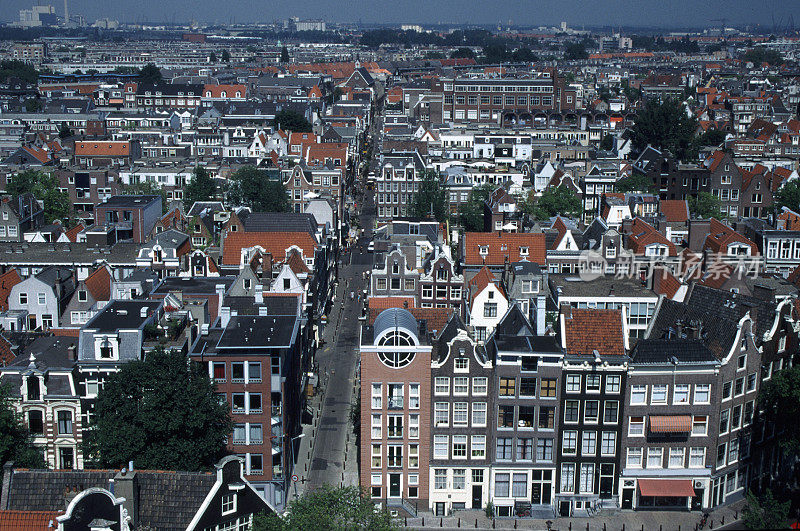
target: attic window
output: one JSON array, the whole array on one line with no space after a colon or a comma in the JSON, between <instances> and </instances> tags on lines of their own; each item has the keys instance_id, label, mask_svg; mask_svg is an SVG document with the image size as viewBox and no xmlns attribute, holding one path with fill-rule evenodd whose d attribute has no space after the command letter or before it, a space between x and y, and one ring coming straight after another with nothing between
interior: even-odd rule
<instances>
[{"instance_id":1,"label":"attic window","mask_svg":"<svg viewBox=\"0 0 800 531\"><path fill-rule=\"evenodd\" d=\"M81 302L86 302L88 299L86 290L79 290L78 293L78 301Z\"/></svg>"},{"instance_id":2,"label":"attic window","mask_svg":"<svg viewBox=\"0 0 800 531\"><path fill-rule=\"evenodd\" d=\"M488 246L480 246L479 249L479 253L484 256L488 255Z\"/></svg>"},{"instance_id":3,"label":"attic window","mask_svg":"<svg viewBox=\"0 0 800 531\"><path fill-rule=\"evenodd\" d=\"M527 247L520 247L519 250L519 255L522 256L528 256L529 254L529 248Z\"/></svg>"}]
</instances>

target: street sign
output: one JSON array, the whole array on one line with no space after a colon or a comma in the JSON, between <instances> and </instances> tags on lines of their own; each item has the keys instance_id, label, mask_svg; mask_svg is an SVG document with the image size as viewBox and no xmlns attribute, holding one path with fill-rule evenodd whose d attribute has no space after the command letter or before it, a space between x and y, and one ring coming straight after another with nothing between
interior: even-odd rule
<instances>
[{"instance_id":1,"label":"street sign","mask_svg":"<svg viewBox=\"0 0 800 531\"><path fill-rule=\"evenodd\" d=\"M294 482L300 481L298 475L294 474L291 476L291 480Z\"/></svg>"}]
</instances>

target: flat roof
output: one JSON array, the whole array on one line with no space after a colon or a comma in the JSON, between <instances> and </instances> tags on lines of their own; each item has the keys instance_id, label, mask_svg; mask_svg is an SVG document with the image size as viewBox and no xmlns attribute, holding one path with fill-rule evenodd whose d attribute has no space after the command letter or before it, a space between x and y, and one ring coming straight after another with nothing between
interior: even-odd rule
<instances>
[{"instance_id":1,"label":"flat roof","mask_svg":"<svg viewBox=\"0 0 800 531\"><path fill-rule=\"evenodd\" d=\"M98 314L86 324L85 328L102 332L110 332L122 329L139 329L143 324L156 310L161 305L161 301L137 300L118 300L108 305ZM146 309L145 317L141 317L143 308Z\"/></svg>"}]
</instances>

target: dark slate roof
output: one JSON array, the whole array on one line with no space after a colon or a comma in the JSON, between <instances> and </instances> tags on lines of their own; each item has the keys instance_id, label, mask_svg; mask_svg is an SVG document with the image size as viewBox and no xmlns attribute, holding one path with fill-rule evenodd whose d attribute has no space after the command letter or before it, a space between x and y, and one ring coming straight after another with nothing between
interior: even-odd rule
<instances>
[{"instance_id":1,"label":"dark slate roof","mask_svg":"<svg viewBox=\"0 0 800 531\"><path fill-rule=\"evenodd\" d=\"M459 330L466 330L466 327L460 318L457 313L453 313L448 320L446 325L440 332L433 347L436 352L432 354L432 358L436 358L438 353L438 359L441 363L448 354L448 348L447 343L457 336Z\"/></svg>"},{"instance_id":2,"label":"dark slate roof","mask_svg":"<svg viewBox=\"0 0 800 531\"><path fill-rule=\"evenodd\" d=\"M307 232L312 235L315 235L317 231L317 224L313 215L306 213L286 213L264 212L253 212L244 218L240 217L244 224L245 231L250 232Z\"/></svg>"},{"instance_id":3,"label":"dark slate roof","mask_svg":"<svg viewBox=\"0 0 800 531\"><path fill-rule=\"evenodd\" d=\"M220 348L273 348L288 347L292 340L296 317L292 316L236 316L231 318L217 345Z\"/></svg>"},{"instance_id":4,"label":"dark slate roof","mask_svg":"<svg viewBox=\"0 0 800 531\"><path fill-rule=\"evenodd\" d=\"M502 320L498 324L486 344L487 355L492 359L499 351L530 353L561 353L560 344L557 337L548 335L538 336L523 313L516 304L513 304Z\"/></svg>"},{"instance_id":5,"label":"dark slate roof","mask_svg":"<svg viewBox=\"0 0 800 531\"><path fill-rule=\"evenodd\" d=\"M207 210L211 212L221 212L225 210L223 203L219 201L196 201L189 210L187 214L188 217L198 216L203 211Z\"/></svg>"},{"instance_id":6,"label":"dark slate roof","mask_svg":"<svg viewBox=\"0 0 800 531\"><path fill-rule=\"evenodd\" d=\"M771 301L764 301L751 297L694 284L685 302L681 303L666 299L662 300L652 322L649 338L659 339L668 337L681 326L690 325L694 323L701 325L701 338L719 360L729 352L734 340L739 320L748 312L754 321L755 337L757 343L769 329L774 321L776 305Z\"/></svg>"},{"instance_id":7,"label":"dark slate roof","mask_svg":"<svg viewBox=\"0 0 800 531\"><path fill-rule=\"evenodd\" d=\"M200 294L205 295L212 295L216 293L216 286L221 284L225 286L226 292L235 281L237 277L231 276L221 276L217 277L165 277L154 292L158 294L164 294L175 291L179 291L185 294L196 295Z\"/></svg>"},{"instance_id":8,"label":"dark slate roof","mask_svg":"<svg viewBox=\"0 0 800 531\"><path fill-rule=\"evenodd\" d=\"M263 303L257 304L253 296L226 296L224 300L223 305L235 310L239 316L250 315L259 315L260 307L266 308L267 315L272 316L298 316L300 313L300 304L301 298L295 294L279 295L265 294Z\"/></svg>"},{"instance_id":9,"label":"dark slate roof","mask_svg":"<svg viewBox=\"0 0 800 531\"><path fill-rule=\"evenodd\" d=\"M108 305L84 326L89 329L101 331L116 331L120 329L139 329L152 313L160 306L162 301L136 300L117 300ZM141 311L143 307L147 309L146 317L141 317Z\"/></svg>"},{"instance_id":10,"label":"dark slate roof","mask_svg":"<svg viewBox=\"0 0 800 531\"><path fill-rule=\"evenodd\" d=\"M164 530L186 529L216 481L213 473L190 472L136 471L139 488L139 524L155 529ZM108 489L117 471L113 470L84 470L78 471L56 470L21 470L14 470L8 494L8 510L35 511L62 510L66 508L64 493L66 487L77 487L82 490L94 487Z\"/></svg>"},{"instance_id":11,"label":"dark slate roof","mask_svg":"<svg viewBox=\"0 0 800 531\"><path fill-rule=\"evenodd\" d=\"M156 201L160 201L161 196L157 195L116 195L109 197L106 201L96 206L99 208L105 207L118 208L143 208Z\"/></svg>"},{"instance_id":12,"label":"dark slate roof","mask_svg":"<svg viewBox=\"0 0 800 531\"><path fill-rule=\"evenodd\" d=\"M671 338L669 339L642 339L638 341L631 355L632 363L653 364L670 364L673 356L681 363L712 362L716 361L714 354L705 345L701 339L679 338Z\"/></svg>"}]
</instances>

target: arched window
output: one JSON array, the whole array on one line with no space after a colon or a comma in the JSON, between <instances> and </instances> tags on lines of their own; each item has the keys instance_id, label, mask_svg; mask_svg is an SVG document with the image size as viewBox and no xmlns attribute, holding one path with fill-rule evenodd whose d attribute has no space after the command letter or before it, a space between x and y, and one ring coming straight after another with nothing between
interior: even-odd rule
<instances>
[{"instance_id":1,"label":"arched window","mask_svg":"<svg viewBox=\"0 0 800 531\"><path fill-rule=\"evenodd\" d=\"M377 346L413 346L415 343L411 335L402 330L393 330L382 337Z\"/></svg>"}]
</instances>

